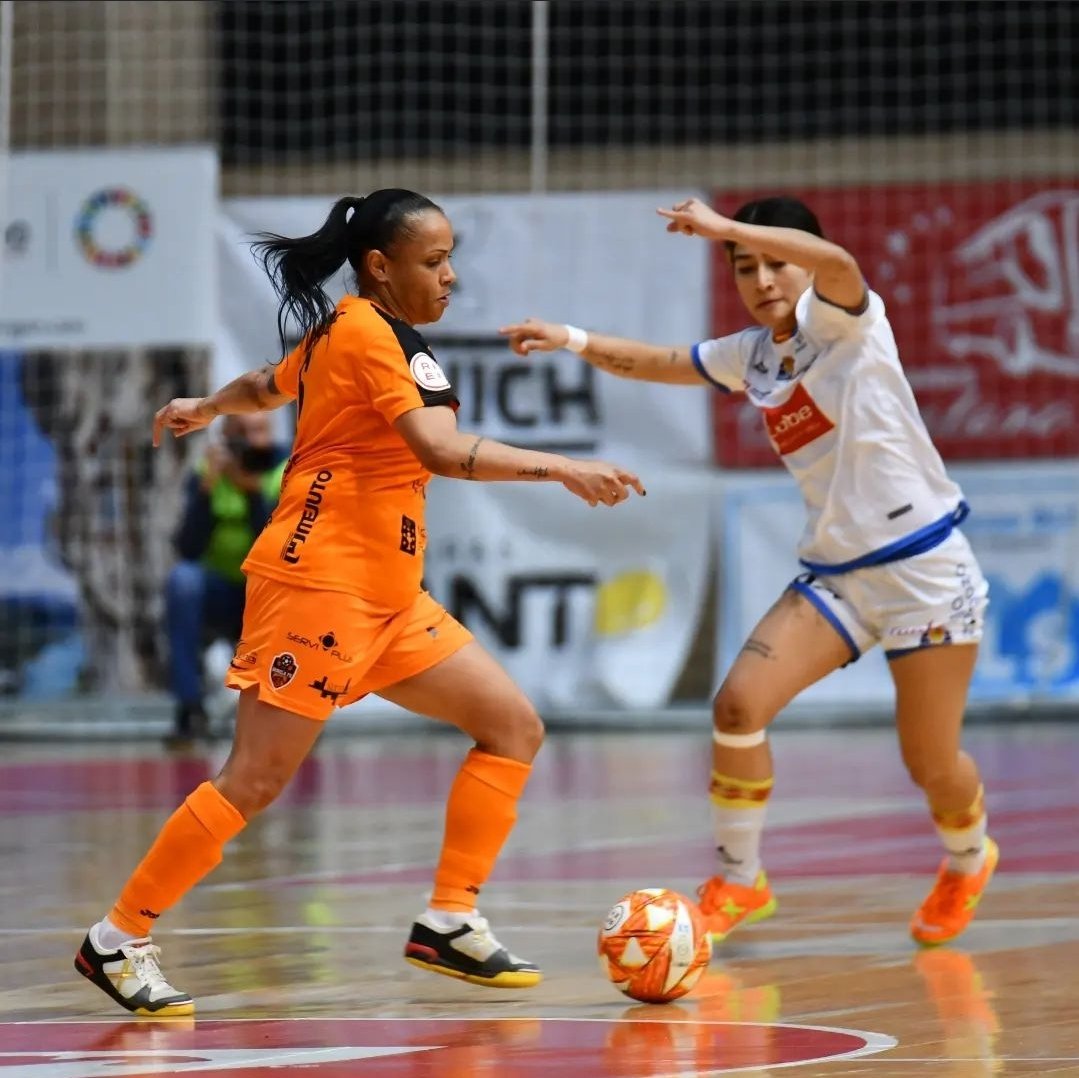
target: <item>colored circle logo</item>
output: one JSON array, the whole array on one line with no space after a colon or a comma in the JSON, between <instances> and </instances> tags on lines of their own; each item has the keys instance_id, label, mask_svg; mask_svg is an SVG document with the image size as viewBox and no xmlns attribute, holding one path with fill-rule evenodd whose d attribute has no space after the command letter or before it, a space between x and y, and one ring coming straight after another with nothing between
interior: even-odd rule
<instances>
[{"instance_id":1,"label":"colored circle logo","mask_svg":"<svg viewBox=\"0 0 1079 1078\"><path fill-rule=\"evenodd\" d=\"M121 187L98 190L84 202L75 223L75 237L87 261L100 268L112 269L130 266L140 258L149 244L153 234L153 220L148 206L131 190Z\"/></svg>"},{"instance_id":2,"label":"colored circle logo","mask_svg":"<svg viewBox=\"0 0 1079 1078\"><path fill-rule=\"evenodd\" d=\"M644 629L660 620L666 611L668 603L666 584L660 575L649 569L624 571L604 582L597 590L595 605L594 625L597 635L605 637L623 636Z\"/></svg>"}]
</instances>

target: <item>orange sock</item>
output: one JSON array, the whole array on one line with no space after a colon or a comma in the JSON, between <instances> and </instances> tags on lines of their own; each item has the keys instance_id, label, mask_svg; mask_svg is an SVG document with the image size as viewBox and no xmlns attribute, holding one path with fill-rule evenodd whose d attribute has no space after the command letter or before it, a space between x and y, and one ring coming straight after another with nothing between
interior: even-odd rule
<instances>
[{"instance_id":1,"label":"orange sock","mask_svg":"<svg viewBox=\"0 0 1079 1078\"><path fill-rule=\"evenodd\" d=\"M430 906L435 909L468 913L474 909L480 888L487 879L516 819L516 805L531 772L531 765L510 759L494 756L474 749L469 752L452 786L447 803L444 842L435 875L435 884Z\"/></svg>"},{"instance_id":2,"label":"orange sock","mask_svg":"<svg viewBox=\"0 0 1079 1078\"><path fill-rule=\"evenodd\" d=\"M222 861L222 847L243 829L246 822L240 813L208 780L196 788L166 822L152 846L126 883L108 918L116 926L139 937L148 935L153 922Z\"/></svg>"}]
</instances>

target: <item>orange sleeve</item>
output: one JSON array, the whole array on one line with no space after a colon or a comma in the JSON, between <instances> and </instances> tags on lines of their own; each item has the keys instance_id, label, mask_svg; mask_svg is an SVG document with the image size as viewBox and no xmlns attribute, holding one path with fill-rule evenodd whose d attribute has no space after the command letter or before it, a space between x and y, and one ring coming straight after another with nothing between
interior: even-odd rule
<instances>
[{"instance_id":1,"label":"orange sleeve","mask_svg":"<svg viewBox=\"0 0 1079 1078\"><path fill-rule=\"evenodd\" d=\"M295 399L298 393L299 376L303 361L303 341L298 346L294 349L279 363L273 368L273 375L274 385L278 393Z\"/></svg>"},{"instance_id":2,"label":"orange sleeve","mask_svg":"<svg viewBox=\"0 0 1079 1078\"><path fill-rule=\"evenodd\" d=\"M372 405L391 426L404 413L424 406L424 401L410 370L409 361L392 329L387 326L368 324L369 336L357 350L360 354L358 371L370 390Z\"/></svg>"}]
</instances>

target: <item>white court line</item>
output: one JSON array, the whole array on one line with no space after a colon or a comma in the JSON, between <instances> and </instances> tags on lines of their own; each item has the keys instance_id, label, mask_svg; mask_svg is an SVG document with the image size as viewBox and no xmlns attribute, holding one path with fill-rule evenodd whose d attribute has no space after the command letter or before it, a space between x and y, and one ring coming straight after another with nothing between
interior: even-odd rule
<instances>
[{"instance_id":1,"label":"white court line","mask_svg":"<svg viewBox=\"0 0 1079 1078\"><path fill-rule=\"evenodd\" d=\"M781 1028L846 1035L862 1039L864 1045L851 1051L791 1062L779 1062L763 1065L688 1071L684 1068L655 1078L707 1078L714 1075L759 1072L814 1063L827 1063L873 1055L896 1047L898 1042L890 1036L862 1030L791 1023L764 1023L705 1021L699 1022L686 1021L674 1023L690 1026L743 1026ZM640 1021L633 1019L605 1019L571 1018L567 1019L543 1019L547 1021L625 1023ZM239 1067L247 1064L241 1057L249 1053L245 1050L237 1050L232 1053L236 1058L235 1062L226 1063L225 1067ZM407 1021L424 1022L428 1019L395 1019L359 1018L352 1021L384 1022L389 1021ZM466 1019L445 1017L433 1019L429 1021L469 1021L484 1022L489 1020L472 1018ZM310 1056L312 1049L285 1049L286 1055L290 1052L301 1057ZM11 1025L43 1025L56 1024L47 1021L7 1023ZM180 1053L161 1049L160 1053L137 1053L169 1057ZM264 1019L223 1019L234 1022L266 1021ZM47 1055L54 1059L58 1053L19 1053L23 1055ZM397 1054L402 1049L382 1049L383 1054ZM507 1017L493 1020L520 1021L520 1017ZM96 1025L95 1021L65 1024ZM199 1049L186 1049L186 1055L195 1054ZM322 1021L327 1019L309 1018L305 1020ZM314 1051L335 1052L328 1048ZM417 1051L431 1050L426 1045ZM210 1069L181 1067L176 1069ZM345 1052L349 1049L337 1049L336 1052ZM300 1018L289 1021L304 1021Z\"/></svg>"},{"instance_id":2,"label":"white court line","mask_svg":"<svg viewBox=\"0 0 1079 1078\"><path fill-rule=\"evenodd\" d=\"M368 933L377 934L399 933L402 922L394 925L371 925L313 924L239 927L232 926L171 928L162 930L162 935L193 936L220 935L224 936L328 932L348 934ZM1033 918L1024 916L1011 919L977 919L973 924L977 929L1025 927L1060 928L1076 929L1076 917ZM559 934L568 933L594 933L597 927L589 925L546 925L532 923L515 925L499 924L499 932L525 932ZM853 930L848 923L814 922L812 926L815 933L834 933L848 939L869 933L890 932L889 925L865 925ZM78 934L86 935L87 925L78 926L38 928L0 928L0 937L52 936ZM763 932L773 936L777 931L787 931L795 926L772 923L756 926L754 932L759 938ZM1003 944L993 950L1010 950L1015 948Z\"/></svg>"},{"instance_id":3,"label":"white court line","mask_svg":"<svg viewBox=\"0 0 1079 1078\"><path fill-rule=\"evenodd\" d=\"M1079 1056L1063 1057L1023 1057L1008 1055L991 1055L974 1057L958 1057L952 1056L942 1057L909 1058L890 1056L878 1062L913 1064L970 1063L1036 1063L1040 1064L1051 1063L1072 1063L1079 1062Z\"/></svg>"},{"instance_id":4,"label":"white court line","mask_svg":"<svg viewBox=\"0 0 1079 1078\"><path fill-rule=\"evenodd\" d=\"M413 1022L417 1023L478 1021L489 1022L520 1022L533 1017L542 1021L586 1024L646 1024L657 1020L634 1017L551 1017L518 1013L513 1015L494 1015L490 1017L433 1016L429 1017L408 1016L388 1017L354 1016L350 1014L302 1015L283 1017L226 1017L196 1020L209 1022L239 1024L243 1023L322 1022L350 1022L383 1023ZM669 1018L657 1023L663 1025L673 1025L721 1027L750 1027L769 1026L848 1034L855 1036L877 1036L894 1043L894 1039L880 1034L870 1034L864 1030L786 1022L771 1023L687 1018ZM60 1018L0 1021L1 1026L44 1026L58 1024L82 1026L115 1025L119 1019L81 1019L71 1020Z\"/></svg>"},{"instance_id":5,"label":"white court line","mask_svg":"<svg viewBox=\"0 0 1079 1078\"><path fill-rule=\"evenodd\" d=\"M688 1071L684 1069L651 1076L649 1078L717 1078L722 1075L733 1075L757 1072L769 1073L774 1070L817 1064L824 1064L876 1055L896 1047L899 1043L895 1038L882 1034L839 1027L829 1027L791 1023L728 1023L732 1025L753 1025L844 1034L861 1038L866 1042L862 1047L846 1052L800 1060L739 1067L725 1067ZM887 1062L893 1062L892 1057L888 1057Z\"/></svg>"}]
</instances>

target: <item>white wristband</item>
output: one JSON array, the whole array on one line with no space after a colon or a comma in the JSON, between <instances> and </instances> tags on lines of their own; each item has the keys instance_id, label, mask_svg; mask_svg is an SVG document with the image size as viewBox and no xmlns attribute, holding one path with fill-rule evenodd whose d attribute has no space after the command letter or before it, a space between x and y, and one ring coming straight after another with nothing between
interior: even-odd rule
<instances>
[{"instance_id":1,"label":"white wristband","mask_svg":"<svg viewBox=\"0 0 1079 1078\"><path fill-rule=\"evenodd\" d=\"M581 355L588 346L588 333L584 330L578 327L566 323L565 328L568 334L568 341L566 345L567 349Z\"/></svg>"}]
</instances>

